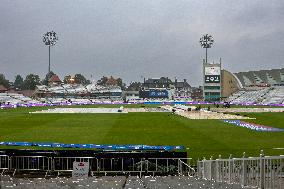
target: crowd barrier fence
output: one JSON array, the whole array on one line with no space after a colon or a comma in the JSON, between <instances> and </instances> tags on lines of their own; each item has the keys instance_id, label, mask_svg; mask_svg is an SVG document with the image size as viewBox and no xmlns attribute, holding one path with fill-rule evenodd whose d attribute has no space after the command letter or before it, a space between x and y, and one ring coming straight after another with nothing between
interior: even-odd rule
<instances>
[{"instance_id":1,"label":"crowd barrier fence","mask_svg":"<svg viewBox=\"0 0 284 189\"><path fill-rule=\"evenodd\" d=\"M222 159L220 156L219 159L214 160L212 159L208 160L204 159L197 162L197 174L199 178L210 180L214 180L220 182L235 183L240 184L243 186L249 186L261 188L284 189L284 156L264 156L262 152L259 157L244 157L240 158L236 158Z\"/></svg>"},{"instance_id":2,"label":"crowd barrier fence","mask_svg":"<svg viewBox=\"0 0 284 189\"><path fill-rule=\"evenodd\" d=\"M59 174L64 173L73 172L73 162L89 162L90 175L105 174L134 174L142 176L143 175L169 174L176 175L194 175L195 171L190 164L191 158L124 158L120 157L114 158L80 157L59 157L37 156L16 156L0 155L0 170L2 170L1 176L6 171L13 171L15 175L17 172L26 171L42 171L47 173L54 172Z\"/></svg>"}]
</instances>

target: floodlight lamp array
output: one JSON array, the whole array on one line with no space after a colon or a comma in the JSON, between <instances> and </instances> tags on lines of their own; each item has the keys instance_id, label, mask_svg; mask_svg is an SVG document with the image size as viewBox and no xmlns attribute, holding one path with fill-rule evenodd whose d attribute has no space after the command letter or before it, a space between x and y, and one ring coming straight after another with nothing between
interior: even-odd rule
<instances>
[{"instance_id":1,"label":"floodlight lamp array","mask_svg":"<svg viewBox=\"0 0 284 189\"><path fill-rule=\"evenodd\" d=\"M44 44L48 46L53 46L57 43L58 39L56 32L52 31L50 32L48 32L44 34L43 39Z\"/></svg>"},{"instance_id":2,"label":"floodlight lamp array","mask_svg":"<svg viewBox=\"0 0 284 189\"><path fill-rule=\"evenodd\" d=\"M201 45L202 48L211 48L214 42L214 40L212 36L208 34L204 34L206 35L203 35L203 37L201 37L199 41Z\"/></svg>"}]
</instances>

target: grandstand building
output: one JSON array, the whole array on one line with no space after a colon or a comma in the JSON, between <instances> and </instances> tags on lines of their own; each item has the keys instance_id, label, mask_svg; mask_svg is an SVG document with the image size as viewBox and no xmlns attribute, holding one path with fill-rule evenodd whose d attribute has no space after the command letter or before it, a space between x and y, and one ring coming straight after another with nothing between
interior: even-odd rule
<instances>
[{"instance_id":1,"label":"grandstand building","mask_svg":"<svg viewBox=\"0 0 284 189\"><path fill-rule=\"evenodd\" d=\"M160 78L150 78L146 80L144 78L144 81L139 91L139 97L143 99L191 99L191 86L187 83L186 79L179 81L176 78L174 82L167 77L162 77Z\"/></svg>"},{"instance_id":2,"label":"grandstand building","mask_svg":"<svg viewBox=\"0 0 284 189\"><path fill-rule=\"evenodd\" d=\"M262 86L260 87L267 86L284 86L284 68L280 69L264 70L256 71L252 71L235 73L235 74L241 83L243 87L258 86Z\"/></svg>"},{"instance_id":3,"label":"grandstand building","mask_svg":"<svg viewBox=\"0 0 284 189\"><path fill-rule=\"evenodd\" d=\"M59 79L58 75L54 74L55 75L52 75L48 81L48 85L51 86L58 85L62 83L63 82Z\"/></svg>"},{"instance_id":4,"label":"grandstand building","mask_svg":"<svg viewBox=\"0 0 284 189\"><path fill-rule=\"evenodd\" d=\"M227 98L227 102L228 101L235 104L242 104L246 103L253 104L255 103L267 105L272 104L284 104L284 68L281 69L264 70L256 71L252 71L235 73L233 74L226 71L222 72L222 96Z\"/></svg>"},{"instance_id":5,"label":"grandstand building","mask_svg":"<svg viewBox=\"0 0 284 189\"><path fill-rule=\"evenodd\" d=\"M200 86L198 87L192 87L191 90L192 90L191 97L193 101L203 101L203 92L202 88L204 87Z\"/></svg>"},{"instance_id":6,"label":"grandstand building","mask_svg":"<svg viewBox=\"0 0 284 189\"><path fill-rule=\"evenodd\" d=\"M175 89L175 98L178 99L176 98L182 99L186 98L187 99L191 97L192 91L191 87L187 82L187 80L185 79L182 81L178 81L176 78L174 83Z\"/></svg>"},{"instance_id":7,"label":"grandstand building","mask_svg":"<svg viewBox=\"0 0 284 189\"><path fill-rule=\"evenodd\" d=\"M222 70L221 73L221 99L225 99L232 95L234 93L238 91L242 88L242 85L237 77L232 73L226 70Z\"/></svg>"},{"instance_id":8,"label":"grandstand building","mask_svg":"<svg viewBox=\"0 0 284 189\"><path fill-rule=\"evenodd\" d=\"M280 69L253 71L234 73L221 69L221 59L219 63L207 63L203 62L203 100L208 102L213 101L229 101L236 104L245 103L275 104L282 104L284 101L284 68Z\"/></svg>"},{"instance_id":9,"label":"grandstand building","mask_svg":"<svg viewBox=\"0 0 284 189\"><path fill-rule=\"evenodd\" d=\"M37 87L35 91L36 96L40 98L55 98L59 100L65 101L69 99L109 99L116 100L121 99L122 93L122 91L120 87L116 86L102 86L94 84L85 85L77 84L63 84L61 85L52 86L48 86L42 85Z\"/></svg>"}]
</instances>

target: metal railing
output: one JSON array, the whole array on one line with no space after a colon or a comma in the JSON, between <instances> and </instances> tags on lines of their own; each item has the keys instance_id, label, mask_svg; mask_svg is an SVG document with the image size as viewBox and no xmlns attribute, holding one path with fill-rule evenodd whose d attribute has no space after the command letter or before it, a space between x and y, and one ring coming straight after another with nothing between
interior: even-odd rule
<instances>
[{"instance_id":1,"label":"metal railing","mask_svg":"<svg viewBox=\"0 0 284 189\"><path fill-rule=\"evenodd\" d=\"M3 174L5 170L9 170L9 164L10 160L9 162L9 156L5 155L0 155L0 171L1 171L0 175L4 175Z\"/></svg>"},{"instance_id":2,"label":"metal railing","mask_svg":"<svg viewBox=\"0 0 284 189\"><path fill-rule=\"evenodd\" d=\"M61 172L66 172L73 171L73 162L89 162L91 166L91 163L92 159L95 159L92 157L53 157L52 159L51 157L51 162L52 162L50 171Z\"/></svg>"},{"instance_id":3,"label":"metal railing","mask_svg":"<svg viewBox=\"0 0 284 189\"><path fill-rule=\"evenodd\" d=\"M12 170L16 170L20 171L24 170L37 171L46 171L50 170L51 162L50 163L50 158L45 156L11 156L9 160L9 169Z\"/></svg>"},{"instance_id":4,"label":"metal railing","mask_svg":"<svg viewBox=\"0 0 284 189\"><path fill-rule=\"evenodd\" d=\"M51 172L57 172L58 174L62 172L73 172L73 162L89 162L90 173L93 175L98 174L108 174L112 173L117 174L137 174L141 175L139 176L153 174L151 175L160 174L187 175L193 175L195 171L190 165L191 158L125 158L106 158L84 157L59 157L37 156L14 156L0 155L0 170L2 170L2 174L7 170L14 171L14 173L22 171L38 171Z\"/></svg>"},{"instance_id":5,"label":"metal railing","mask_svg":"<svg viewBox=\"0 0 284 189\"><path fill-rule=\"evenodd\" d=\"M215 180L219 182L235 183L240 184L243 186L250 186L257 187L261 188L284 189L284 156L264 156L262 152L259 157L245 157L245 153L242 158L236 158L222 159L220 155L219 158L215 160L206 160L198 161L197 166L197 174L199 178L210 180Z\"/></svg>"}]
</instances>

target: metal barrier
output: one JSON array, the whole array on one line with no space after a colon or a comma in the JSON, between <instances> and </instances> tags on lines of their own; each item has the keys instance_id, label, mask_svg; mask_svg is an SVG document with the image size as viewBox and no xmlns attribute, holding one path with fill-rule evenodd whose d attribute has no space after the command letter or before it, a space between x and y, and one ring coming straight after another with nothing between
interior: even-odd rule
<instances>
[{"instance_id":1,"label":"metal barrier","mask_svg":"<svg viewBox=\"0 0 284 189\"><path fill-rule=\"evenodd\" d=\"M0 170L3 170L2 175L5 170L10 170L15 172L18 171L42 171L51 172L55 172L59 173L64 172L73 172L73 162L88 162L90 167L90 171L92 175L101 173L106 174L110 173L123 174L136 173L142 176L142 174L163 174L186 175L193 175L196 171L190 167L190 162L191 158L126 158L106 158L84 157L58 157L36 156L14 156L0 155Z\"/></svg>"},{"instance_id":2,"label":"metal barrier","mask_svg":"<svg viewBox=\"0 0 284 189\"><path fill-rule=\"evenodd\" d=\"M245 153L243 158L235 158L223 159L222 160L220 156L219 159L213 160L212 159L208 160L205 159L197 162L197 174L199 178L211 180L215 180L219 182L235 183L240 184L243 186L250 186L257 187L261 188L284 189L284 156L264 156L263 153L258 157L245 157Z\"/></svg>"},{"instance_id":3,"label":"metal barrier","mask_svg":"<svg viewBox=\"0 0 284 189\"><path fill-rule=\"evenodd\" d=\"M94 161L93 165L97 164L97 167L93 166L92 169L93 172L103 173L107 174L108 173L136 173L140 175L145 174L152 174L154 175L158 173L161 174L169 174L173 173L178 174L187 174L192 173L194 169L191 168L189 162L190 162L190 158L148 158L147 159L143 158L99 158L101 159L96 159L97 163Z\"/></svg>"},{"instance_id":4,"label":"metal barrier","mask_svg":"<svg viewBox=\"0 0 284 189\"><path fill-rule=\"evenodd\" d=\"M4 175L3 174L5 170L9 170L9 156L5 155L0 155L0 168L1 174L0 175Z\"/></svg>"},{"instance_id":5,"label":"metal barrier","mask_svg":"<svg viewBox=\"0 0 284 189\"><path fill-rule=\"evenodd\" d=\"M51 165L50 158L45 156L12 156L10 157L9 168L11 170L17 170L19 171L24 170L37 171L35 170L47 171L51 170Z\"/></svg>"},{"instance_id":6,"label":"metal barrier","mask_svg":"<svg viewBox=\"0 0 284 189\"><path fill-rule=\"evenodd\" d=\"M52 167L51 171L60 172L66 172L73 171L73 163L74 161L79 162L88 162L90 163L90 167L92 166L92 162L91 160L95 158L91 157L53 157L52 160Z\"/></svg>"}]
</instances>

